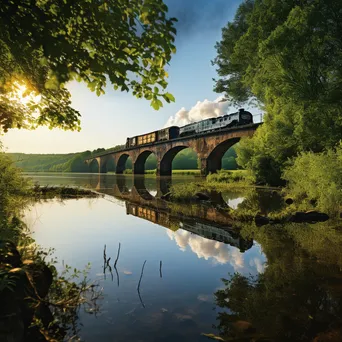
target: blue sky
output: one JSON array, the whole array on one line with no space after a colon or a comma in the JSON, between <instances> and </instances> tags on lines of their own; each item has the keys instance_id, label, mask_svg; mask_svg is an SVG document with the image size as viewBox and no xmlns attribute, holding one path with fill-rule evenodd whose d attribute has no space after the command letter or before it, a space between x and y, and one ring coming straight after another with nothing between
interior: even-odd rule
<instances>
[{"instance_id":1,"label":"blue sky","mask_svg":"<svg viewBox=\"0 0 342 342\"><path fill-rule=\"evenodd\" d=\"M216 77L215 67L211 66L211 61L216 56L215 43L221 39L221 29L233 18L237 8L243 0L166 0L169 10L169 14L178 18L176 44L177 52L173 57L168 69L169 77L168 91L176 97L176 103L166 104L159 111L155 111L146 100L134 98L130 93L122 93L115 91L108 87L105 95L98 97L83 84L77 83L72 83L68 86L71 92L73 106L81 112L81 132L65 132L57 129L51 130L44 127L34 131L12 130L3 136L2 140L7 152L42 153L59 153L76 152L95 149L101 147L108 148L120 144L124 144L127 136L132 136L155 130L164 126L170 118L182 109L186 112L195 106L197 102L207 100L206 111L210 108L210 103L221 95L213 92L214 83L211 79ZM196 106L197 116L202 114L201 103Z\"/></svg>"}]
</instances>

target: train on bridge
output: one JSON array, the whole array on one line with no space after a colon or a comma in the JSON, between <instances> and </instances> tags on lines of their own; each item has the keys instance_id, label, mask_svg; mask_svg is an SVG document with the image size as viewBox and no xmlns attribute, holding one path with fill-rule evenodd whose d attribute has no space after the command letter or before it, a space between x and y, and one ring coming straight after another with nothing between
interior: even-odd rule
<instances>
[{"instance_id":1,"label":"train on bridge","mask_svg":"<svg viewBox=\"0 0 342 342\"><path fill-rule=\"evenodd\" d=\"M161 141L166 141L182 137L208 132L221 130L233 127L241 126L253 123L253 115L249 112L239 108L238 112L204 120L186 125L181 127L173 126L163 129L146 134L128 138L126 142L126 148L136 147L142 145L149 144Z\"/></svg>"}]
</instances>

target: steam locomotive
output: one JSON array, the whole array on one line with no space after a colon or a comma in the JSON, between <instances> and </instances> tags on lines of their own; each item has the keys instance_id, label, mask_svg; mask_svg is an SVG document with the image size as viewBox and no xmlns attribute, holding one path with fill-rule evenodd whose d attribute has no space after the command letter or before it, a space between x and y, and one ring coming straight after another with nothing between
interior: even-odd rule
<instances>
[{"instance_id":1,"label":"steam locomotive","mask_svg":"<svg viewBox=\"0 0 342 342\"><path fill-rule=\"evenodd\" d=\"M173 126L163 129L146 134L133 137L126 140L126 148L134 147L142 145L149 144L161 141L171 140L180 137L188 136L212 131L225 129L227 128L245 125L253 123L253 115L249 112L239 108L238 112L204 120L186 125L181 127Z\"/></svg>"}]
</instances>

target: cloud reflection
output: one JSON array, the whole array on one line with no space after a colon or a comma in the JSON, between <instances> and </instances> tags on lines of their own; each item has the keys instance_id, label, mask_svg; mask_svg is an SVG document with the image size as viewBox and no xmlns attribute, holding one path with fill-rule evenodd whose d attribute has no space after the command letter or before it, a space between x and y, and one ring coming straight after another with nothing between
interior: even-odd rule
<instances>
[{"instance_id":1,"label":"cloud reflection","mask_svg":"<svg viewBox=\"0 0 342 342\"><path fill-rule=\"evenodd\" d=\"M216 263L221 264L225 264L230 263L233 267L235 271L241 270L244 266L244 261L243 254L236 248L217 241L210 240L180 229L175 232L171 231L167 231L168 236L171 240L175 241L181 250L185 251L189 246L192 252L196 254L198 258L203 258L206 260L212 259Z\"/></svg>"},{"instance_id":2,"label":"cloud reflection","mask_svg":"<svg viewBox=\"0 0 342 342\"><path fill-rule=\"evenodd\" d=\"M264 273L266 265L259 257L255 257L251 259L249 263L251 267L255 267L258 273Z\"/></svg>"}]
</instances>

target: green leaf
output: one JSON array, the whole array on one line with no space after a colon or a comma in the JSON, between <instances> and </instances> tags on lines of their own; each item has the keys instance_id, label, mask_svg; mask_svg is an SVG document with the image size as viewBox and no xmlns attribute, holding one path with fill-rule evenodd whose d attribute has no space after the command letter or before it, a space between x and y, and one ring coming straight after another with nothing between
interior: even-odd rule
<instances>
[{"instance_id":1,"label":"green leaf","mask_svg":"<svg viewBox=\"0 0 342 342\"><path fill-rule=\"evenodd\" d=\"M164 94L166 98L168 98L171 102L175 102L175 100L174 96L170 93L169 94L168 92Z\"/></svg>"},{"instance_id":2,"label":"green leaf","mask_svg":"<svg viewBox=\"0 0 342 342\"><path fill-rule=\"evenodd\" d=\"M156 110L160 109L159 108L159 106L156 99L155 99L151 101L151 106Z\"/></svg>"}]
</instances>

